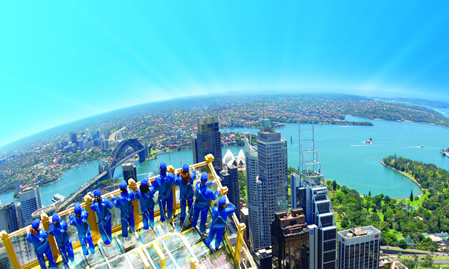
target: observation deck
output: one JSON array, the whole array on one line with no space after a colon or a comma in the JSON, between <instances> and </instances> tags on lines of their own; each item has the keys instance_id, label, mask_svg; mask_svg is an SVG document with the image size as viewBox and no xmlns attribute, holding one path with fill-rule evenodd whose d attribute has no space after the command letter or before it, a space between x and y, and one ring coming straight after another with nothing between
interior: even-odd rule
<instances>
[{"instance_id":1,"label":"observation deck","mask_svg":"<svg viewBox=\"0 0 449 269\"><path fill-rule=\"evenodd\" d=\"M96 215L90 208L93 199L89 194L84 197L85 202L80 205L89 212L89 222L95 247L95 253L87 256L83 255L79 241L76 228L69 224L67 230L73 245L76 260L70 264L70 268L203 268L257 268L243 239L243 234L246 226L239 222L235 214L228 217L227 225L221 246L217 251L212 251L204 243L205 237L203 238L197 229L190 227L190 221L187 216L184 225L187 229L181 226L178 219L180 212L179 188L176 184L173 188L174 202L173 206L174 218L172 223L158 221L160 213L158 203L155 203L155 225L147 231L143 229L142 218L140 214L140 204L138 200L133 201L136 232L129 234L128 238L121 237L120 210L116 208L111 209L112 225L112 236L111 245L107 247L103 245L98 229ZM33 246L26 239L28 226L10 234L1 230L0 253L0 268L40 268ZM207 172L210 180L220 179L212 165L214 159L213 155L208 155L202 163L195 164L190 166L190 171L196 169L197 177L194 181L194 187L202 172ZM53 237L49 234L48 239L58 268L65 268ZM69 223L69 215L73 213L73 207L58 213L60 218ZM41 216L41 227L48 231L50 219L44 212ZM228 191L226 187L222 187L220 180L209 187L214 191L221 187L221 195L225 195ZM120 189L101 195L109 199L120 196ZM141 184L130 180L129 188L135 192ZM211 222L211 206L210 208L207 223L207 236ZM176 173L182 169L175 169L171 167L172 172ZM218 199L210 204L217 204ZM155 177L148 179L153 182ZM158 192L154 198L157 199Z\"/></svg>"}]
</instances>

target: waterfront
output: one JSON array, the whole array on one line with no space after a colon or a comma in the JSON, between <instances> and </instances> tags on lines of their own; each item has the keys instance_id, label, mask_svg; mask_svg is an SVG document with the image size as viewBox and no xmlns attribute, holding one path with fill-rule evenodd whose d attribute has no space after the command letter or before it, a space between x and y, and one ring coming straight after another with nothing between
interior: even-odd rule
<instances>
[{"instance_id":1,"label":"waterfront","mask_svg":"<svg viewBox=\"0 0 449 269\"><path fill-rule=\"evenodd\" d=\"M370 121L374 123L373 127L357 126L315 125L315 137L320 156L324 174L329 179L335 179L338 183L355 189L362 194L368 194L369 190L374 195L382 193L393 198L401 198L410 196L410 189L417 196L420 192L419 187L405 176L383 166L380 162L383 158L393 154L414 160L429 163L433 163L439 167L449 170L449 158L445 158L439 153L439 149L449 147L446 141L449 136L449 128L410 122L395 122L380 120L370 120L348 116L346 120L355 121ZM54 192L67 196L98 173L98 161L90 163L78 166L64 173L62 180L41 188L42 203L46 205L50 204ZM192 154L191 150L160 154L157 159L146 161L136 167L139 181L151 172L156 171L160 162L164 161L178 167L185 163L192 164ZM299 168L298 124L288 124L283 128L279 129L282 135L288 142L288 162L290 167ZM256 134L259 129L233 128L235 129L222 128L221 132L250 132ZM0 199L4 204L13 200L13 193L0 195ZM223 148L223 156L229 148L237 157L240 147ZM362 142L370 137L374 138L374 144L366 144ZM117 178L121 176L121 168L117 167L115 174ZM310 125L302 125L302 128L310 128Z\"/></svg>"}]
</instances>

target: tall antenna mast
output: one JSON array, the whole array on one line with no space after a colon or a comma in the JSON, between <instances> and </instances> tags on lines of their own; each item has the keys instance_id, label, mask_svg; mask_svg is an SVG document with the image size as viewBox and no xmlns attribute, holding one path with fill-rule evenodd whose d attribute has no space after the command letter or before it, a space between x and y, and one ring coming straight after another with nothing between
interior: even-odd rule
<instances>
[{"instance_id":1,"label":"tall antenna mast","mask_svg":"<svg viewBox=\"0 0 449 269\"><path fill-rule=\"evenodd\" d=\"M324 184L324 177L322 172L321 165L317 149L315 144L314 133L314 124L311 125L310 128L301 128L301 124L298 124L299 150L299 159L301 180L307 184L311 186L318 186Z\"/></svg>"}]
</instances>

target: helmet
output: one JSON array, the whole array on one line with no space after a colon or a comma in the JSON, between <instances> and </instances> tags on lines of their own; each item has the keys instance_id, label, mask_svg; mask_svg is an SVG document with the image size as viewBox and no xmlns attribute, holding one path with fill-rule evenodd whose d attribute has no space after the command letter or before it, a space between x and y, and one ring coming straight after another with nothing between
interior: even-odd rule
<instances>
[{"instance_id":1,"label":"helmet","mask_svg":"<svg viewBox=\"0 0 449 269\"><path fill-rule=\"evenodd\" d=\"M96 188L93 192L93 195L97 197L100 196L101 196L101 192L97 189Z\"/></svg>"},{"instance_id":2,"label":"helmet","mask_svg":"<svg viewBox=\"0 0 449 269\"><path fill-rule=\"evenodd\" d=\"M144 178L141 182L141 186L148 186L148 178Z\"/></svg>"},{"instance_id":3,"label":"helmet","mask_svg":"<svg viewBox=\"0 0 449 269\"><path fill-rule=\"evenodd\" d=\"M166 170L167 168L167 166L165 162L162 162L160 165L160 170Z\"/></svg>"},{"instance_id":4,"label":"helmet","mask_svg":"<svg viewBox=\"0 0 449 269\"><path fill-rule=\"evenodd\" d=\"M224 206L226 203L226 199L227 201L226 196L227 195L222 195L224 196L221 196L219 200L219 204L220 206Z\"/></svg>"},{"instance_id":5,"label":"helmet","mask_svg":"<svg viewBox=\"0 0 449 269\"><path fill-rule=\"evenodd\" d=\"M120 189L122 190L126 190L127 186L127 182L125 180L122 180L121 184L120 182Z\"/></svg>"},{"instance_id":6,"label":"helmet","mask_svg":"<svg viewBox=\"0 0 449 269\"><path fill-rule=\"evenodd\" d=\"M207 172L203 172L201 176L201 181L207 181L208 179L208 177Z\"/></svg>"},{"instance_id":7,"label":"helmet","mask_svg":"<svg viewBox=\"0 0 449 269\"><path fill-rule=\"evenodd\" d=\"M189 165L188 164L184 164L182 168L182 169L184 172L188 172L189 170Z\"/></svg>"},{"instance_id":8,"label":"helmet","mask_svg":"<svg viewBox=\"0 0 449 269\"><path fill-rule=\"evenodd\" d=\"M32 225L31 225L34 230L35 230L39 227L40 223L40 219L35 219L32 223Z\"/></svg>"},{"instance_id":9,"label":"helmet","mask_svg":"<svg viewBox=\"0 0 449 269\"><path fill-rule=\"evenodd\" d=\"M80 205L78 201L75 205L74 210L75 214L81 214L81 212L82 210Z\"/></svg>"},{"instance_id":10,"label":"helmet","mask_svg":"<svg viewBox=\"0 0 449 269\"><path fill-rule=\"evenodd\" d=\"M60 219L58 213L54 213L52 217L52 222L60 222Z\"/></svg>"}]
</instances>

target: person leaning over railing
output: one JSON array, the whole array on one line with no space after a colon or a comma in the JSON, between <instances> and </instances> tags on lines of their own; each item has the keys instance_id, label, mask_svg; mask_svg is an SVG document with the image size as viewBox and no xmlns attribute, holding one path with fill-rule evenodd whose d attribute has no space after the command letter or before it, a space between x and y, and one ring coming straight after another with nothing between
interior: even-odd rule
<instances>
[{"instance_id":1,"label":"person leaning over railing","mask_svg":"<svg viewBox=\"0 0 449 269\"><path fill-rule=\"evenodd\" d=\"M28 228L27 233L27 241L34 245L35 251L37 257L41 268L46 269L47 267L45 262L44 253L49 263L51 268L57 268L52 252L51 248L48 241L48 233L44 229L40 229L40 219L35 219L32 223L31 227Z\"/></svg>"},{"instance_id":2,"label":"person leaning over railing","mask_svg":"<svg viewBox=\"0 0 449 269\"><path fill-rule=\"evenodd\" d=\"M67 232L68 225L64 220L60 219L58 213L54 213L52 217L52 222L49 227L49 233L55 237L59 251L62 256L64 264L68 265L70 260L72 263L74 260L74 256L72 243L69 236Z\"/></svg>"},{"instance_id":3,"label":"person leaning over railing","mask_svg":"<svg viewBox=\"0 0 449 269\"><path fill-rule=\"evenodd\" d=\"M197 221L200 213L201 213L200 232L203 233L206 231L206 224L210 201L214 201L219 197L220 193L220 188L214 193L208 186L214 183L216 184L216 180L210 183L208 181L208 176L206 172L203 172L201 176L201 182L197 182L195 193L195 197L196 199L194 205L194 215L191 223L192 227L196 227Z\"/></svg>"},{"instance_id":4,"label":"person leaning over railing","mask_svg":"<svg viewBox=\"0 0 449 269\"><path fill-rule=\"evenodd\" d=\"M155 179L153 183L154 188L159 191L158 200L159 198L160 217L160 221L163 222L165 221L165 209L167 206L167 217L171 222L173 211L173 200L172 187L174 184L174 178L172 173L167 171L167 166L163 161L160 165L160 174Z\"/></svg>"},{"instance_id":5,"label":"person leaning over railing","mask_svg":"<svg viewBox=\"0 0 449 269\"><path fill-rule=\"evenodd\" d=\"M184 164L181 172L178 173L175 177L175 185L179 185L180 191L180 201L181 213L180 218L181 226L185 219L186 213L186 209L187 203L189 208L189 214L191 216L194 193L193 188L193 181L196 177L196 172L194 169L191 175L189 172L189 164Z\"/></svg>"},{"instance_id":6,"label":"person leaning over railing","mask_svg":"<svg viewBox=\"0 0 449 269\"><path fill-rule=\"evenodd\" d=\"M229 201L226 195L222 195L219 200L218 207L214 206L212 210L212 223L210 227L209 235L205 241L205 245L209 247L215 235L216 235L215 240L215 250L219 249L222 239L226 225L227 218L231 215L236 211L236 207L231 203Z\"/></svg>"},{"instance_id":7,"label":"person leaning over railing","mask_svg":"<svg viewBox=\"0 0 449 269\"><path fill-rule=\"evenodd\" d=\"M142 215L143 226L146 231L150 228L148 227L154 227L154 207L155 203L153 199L154 199L154 195L155 191L153 187L154 186L149 185L148 182L148 178L144 178L141 182L140 188L136 190L136 195L140 202L140 206Z\"/></svg>"},{"instance_id":8,"label":"person leaning over railing","mask_svg":"<svg viewBox=\"0 0 449 269\"><path fill-rule=\"evenodd\" d=\"M132 203L136 198L133 190L127 190L127 183L124 179L120 185L121 195L117 198L112 197L112 201L115 207L120 209L121 214L121 218L122 236L126 238L128 235L128 227L133 234L135 231L134 210Z\"/></svg>"},{"instance_id":9,"label":"person leaning over railing","mask_svg":"<svg viewBox=\"0 0 449 269\"><path fill-rule=\"evenodd\" d=\"M95 253L95 246L91 235L91 231L88 222L88 213L86 210L82 209L79 203L76 203L74 209L75 216L71 214L69 216L70 224L76 226L81 247L82 247L84 255L90 255L87 247L88 243L91 254Z\"/></svg>"},{"instance_id":10,"label":"person leaning over railing","mask_svg":"<svg viewBox=\"0 0 449 269\"><path fill-rule=\"evenodd\" d=\"M101 193L97 188L93 192L95 199L91 205L91 209L96 212L97 217L99 221L98 222L98 226L101 237L105 246L109 246L111 243L112 226L111 225L111 214L109 210L113 208L112 203L105 197L101 197Z\"/></svg>"}]
</instances>

